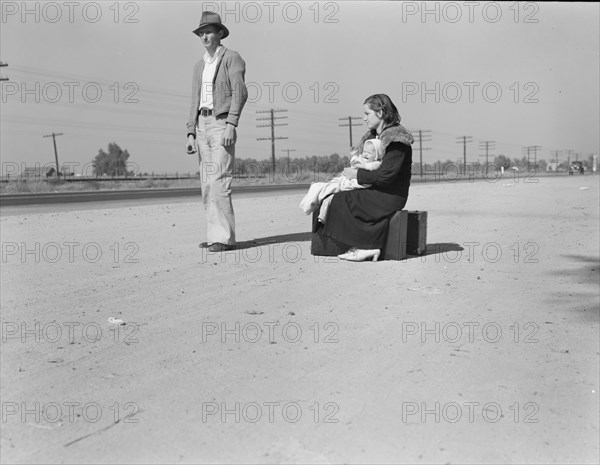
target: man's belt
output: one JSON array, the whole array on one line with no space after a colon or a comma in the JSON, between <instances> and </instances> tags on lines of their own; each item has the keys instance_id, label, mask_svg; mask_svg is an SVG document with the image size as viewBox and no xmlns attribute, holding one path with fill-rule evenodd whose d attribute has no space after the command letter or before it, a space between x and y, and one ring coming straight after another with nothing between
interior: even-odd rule
<instances>
[{"instance_id":1,"label":"man's belt","mask_svg":"<svg viewBox=\"0 0 600 465\"><path fill-rule=\"evenodd\" d=\"M206 108L202 108L199 110L199 114L204 117L211 116L213 115L213 110L211 109Z\"/></svg>"}]
</instances>

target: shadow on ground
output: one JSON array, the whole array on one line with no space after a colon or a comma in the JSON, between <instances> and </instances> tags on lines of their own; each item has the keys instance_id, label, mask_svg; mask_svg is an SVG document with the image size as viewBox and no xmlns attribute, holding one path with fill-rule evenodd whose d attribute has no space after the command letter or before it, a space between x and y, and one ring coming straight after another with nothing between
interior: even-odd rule
<instances>
[{"instance_id":1,"label":"shadow on ground","mask_svg":"<svg viewBox=\"0 0 600 465\"><path fill-rule=\"evenodd\" d=\"M271 244L275 244L291 242L305 242L311 240L311 232L303 232L301 233L297 233L269 236L255 239L247 241L238 242L236 248L237 249L246 249L254 247L258 247Z\"/></svg>"},{"instance_id":2,"label":"shadow on ground","mask_svg":"<svg viewBox=\"0 0 600 465\"><path fill-rule=\"evenodd\" d=\"M569 279L571 283L570 289L566 292L564 291L551 293L551 302L580 315L588 318L596 324L600 319L600 306L598 305L600 297L597 290L600 283L600 261L598 257L570 254L572 255L560 255L565 259L575 261L576 265L568 265L560 269L548 271L547 274L553 276L558 276Z\"/></svg>"},{"instance_id":3,"label":"shadow on ground","mask_svg":"<svg viewBox=\"0 0 600 465\"><path fill-rule=\"evenodd\" d=\"M276 244L294 242L310 242L312 237L310 232L300 232L302 233L297 233L269 236L246 241L238 242L236 248L237 250L263 246L271 244ZM451 252L461 252L465 249L457 243L432 243L427 244L425 253L421 255L409 255L405 258L409 259L420 258L425 256L448 253Z\"/></svg>"},{"instance_id":4,"label":"shadow on ground","mask_svg":"<svg viewBox=\"0 0 600 465\"><path fill-rule=\"evenodd\" d=\"M461 252L465 249L458 244L454 243L434 243L430 244L427 244L425 253L421 256L425 256L451 252Z\"/></svg>"},{"instance_id":5,"label":"shadow on ground","mask_svg":"<svg viewBox=\"0 0 600 465\"><path fill-rule=\"evenodd\" d=\"M560 276L568 276L577 281L578 284L600 284L600 259L597 257L569 254L571 255L561 255L561 257L577 262L581 263L580 267L568 266L562 269L547 272L551 275Z\"/></svg>"},{"instance_id":6,"label":"shadow on ground","mask_svg":"<svg viewBox=\"0 0 600 465\"><path fill-rule=\"evenodd\" d=\"M426 245L426 249L424 253L420 255L407 254L406 259L407 260L417 259L432 255L443 254L451 252L461 252L465 249L457 243L430 243Z\"/></svg>"}]
</instances>

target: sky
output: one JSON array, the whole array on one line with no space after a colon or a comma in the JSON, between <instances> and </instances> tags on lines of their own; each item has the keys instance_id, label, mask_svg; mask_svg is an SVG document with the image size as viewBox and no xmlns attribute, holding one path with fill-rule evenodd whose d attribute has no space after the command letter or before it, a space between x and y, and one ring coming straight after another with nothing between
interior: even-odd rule
<instances>
[{"instance_id":1,"label":"sky","mask_svg":"<svg viewBox=\"0 0 600 465\"><path fill-rule=\"evenodd\" d=\"M520 159L528 146L538 146L536 159L583 159L599 153L600 101L600 16L598 3L472 2L255 2L147 1L122 2L110 1L35 2L1 1L0 61L9 65L0 69L1 83L0 120L2 175L30 166L55 163L52 139L44 136L55 133L59 162L86 173L98 151L113 141L130 153L131 168L137 172L196 172L199 161L185 152L193 66L205 52L194 31L204 10L217 11L230 32L223 45L240 53L245 61L249 97L238 126L237 157L267 160L271 155L271 145L269 128L261 127L269 109L279 110L275 137L276 157L346 154L350 144L347 117L362 117L364 99L375 93L388 93L400 111L403 125L412 131L425 130L420 154L418 140L413 147L416 161L460 160L463 156L462 136L468 136L467 162L485 161L484 141L489 141L489 157L501 154ZM355 119L353 143L366 131L362 119Z\"/></svg>"}]
</instances>

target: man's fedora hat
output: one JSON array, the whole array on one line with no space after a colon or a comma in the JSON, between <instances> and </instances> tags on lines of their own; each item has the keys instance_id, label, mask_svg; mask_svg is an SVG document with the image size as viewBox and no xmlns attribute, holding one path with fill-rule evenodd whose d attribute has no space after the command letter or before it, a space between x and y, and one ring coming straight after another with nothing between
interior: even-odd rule
<instances>
[{"instance_id":1,"label":"man's fedora hat","mask_svg":"<svg viewBox=\"0 0 600 465\"><path fill-rule=\"evenodd\" d=\"M213 25L223 30L223 34L222 39L226 38L229 34L229 30L222 23L219 14L208 11L204 11L202 15L199 26L193 33L200 36L200 30L208 26Z\"/></svg>"}]
</instances>

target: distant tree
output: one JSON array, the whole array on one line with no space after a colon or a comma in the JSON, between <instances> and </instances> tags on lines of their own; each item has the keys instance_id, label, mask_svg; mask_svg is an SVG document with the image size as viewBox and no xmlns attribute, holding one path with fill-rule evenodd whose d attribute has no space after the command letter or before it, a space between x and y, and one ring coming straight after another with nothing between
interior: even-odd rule
<instances>
[{"instance_id":1,"label":"distant tree","mask_svg":"<svg viewBox=\"0 0 600 465\"><path fill-rule=\"evenodd\" d=\"M530 164L532 164L531 160L526 156L523 156L519 163L522 168L523 166L523 169L528 169Z\"/></svg>"},{"instance_id":2,"label":"distant tree","mask_svg":"<svg viewBox=\"0 0 600 465\"><path fill-rule=\"evenodd\" d=\"M108 175L111 176L127 176L127 161L130 155L127 150L123 150L114 142L108 144L108 153L101 149L100 149L93 161L93 171L96 176Z\"/></svg>"},{"instance_id":3,"label":"distant tree","mask_svg":"<svg viewBox=\"0 0 600 465\"><path fill-rule=\"evenodd\" d=\"M329 161L328 159L329 166L331 166L333 170L338 171L339 171L343 170L344 166L343 162L339 154L338 153L334 153L329 156Z\"/></svg>"},{"instance_id":4,"label":"distant tree","mask_svg":"<svg viewBox=\"0 0 600 465\"><path fill-rule=\"evenodd\" d=\"M495 166L499 169L503 166L505 170L510 168L512 165L510 158L506 156L501 154L502 155L499 155L494 158L494 162Z\"/></svg>"},{"instance_id":5,"label":"distant tree","mask_svg":"<svg viewBox=\"0 0 600 465\"><path fill-rule=\"evenodd\" d=\"M541 171L546 171L547 169L548 164L546 160L542 159L541 159L537 161L538 170Z\"/></svg>"}]
</instances>

